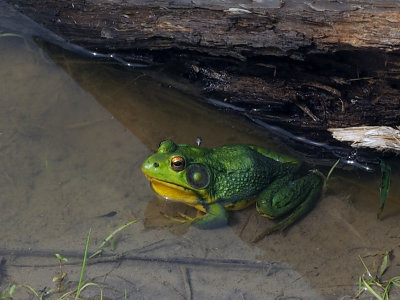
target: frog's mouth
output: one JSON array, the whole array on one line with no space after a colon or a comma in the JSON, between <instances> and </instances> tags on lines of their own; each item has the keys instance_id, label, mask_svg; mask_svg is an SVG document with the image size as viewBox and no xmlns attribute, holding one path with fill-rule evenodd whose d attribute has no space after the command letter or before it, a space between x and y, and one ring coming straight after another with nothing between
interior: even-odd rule
<instances>
[{"instance_id":1,"label":"frog's mouth","mask_svg":"<svg viewBox=\"0 0 400 300\"><path fill-rule=\"evenodd\" d=\"M153 189L156 193L169 200L181 202L185 203L189 205L191 204L193 205L197 204L200 198L198 194L194 191L184 187L168 182L164 181L148 176L146 176L150 182Z\"/></svg>"}]
</instances>

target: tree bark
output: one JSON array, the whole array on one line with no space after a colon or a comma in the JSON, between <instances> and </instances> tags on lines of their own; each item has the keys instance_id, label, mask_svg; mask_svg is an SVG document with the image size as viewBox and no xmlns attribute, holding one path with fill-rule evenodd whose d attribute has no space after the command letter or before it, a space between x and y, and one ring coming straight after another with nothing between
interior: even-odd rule
<instances>
[{"instance_id":1,"label":"tree bark","mask_svg":"<svg viewBox=\"0 0 400 300\"><path fill-rule=\"evenodd\" d=\"M274 0L242 1L207 1L199 0L161 1L93 0L87 1L53 0L12 0L17 9L70 42L98 52L115 54L127 61L151 64L163 64L165 68L184 78L201 84L204 98L213 99L222 106L228 106L255 118L295 130L325 130L330 127L341 127L367 125L399 125L400 111L400 2L392 0L380 1L367 0L351 1Z\"/></svg>"}]
</instances>

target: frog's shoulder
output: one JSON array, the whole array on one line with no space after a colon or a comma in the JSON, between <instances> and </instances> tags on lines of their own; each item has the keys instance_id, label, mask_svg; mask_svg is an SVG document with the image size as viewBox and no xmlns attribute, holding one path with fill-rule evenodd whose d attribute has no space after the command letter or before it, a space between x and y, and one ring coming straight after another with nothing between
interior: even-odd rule
<instances>
[{"instance_id":1,"label":"frog's shoulder","mask_svg":"<svg viewBox=\"0 0 400 300\"><path fill-rule=\"evenodd\" d=\"M251 145L247 145L248 147L257 152L267 157L279 162L284 163L291 163L296 165L300 165L301 161L291 156L283 154L270 150L264 148L259 146Z\"/></svg>"}]
</instances>

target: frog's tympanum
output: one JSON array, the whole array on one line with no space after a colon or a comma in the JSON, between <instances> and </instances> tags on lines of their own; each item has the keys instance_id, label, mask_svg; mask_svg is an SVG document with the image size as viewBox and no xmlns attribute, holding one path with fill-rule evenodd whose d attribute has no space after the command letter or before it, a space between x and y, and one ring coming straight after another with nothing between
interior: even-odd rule
<instances>
[{"instance_id":1,"label":"frog's tympanum","mask_svg":"<svg viewBox=\"0 0 400 300\"><path fill-rule=\"evenodd\" d=\"M142 170L150 182L155 192L167 199L182 202L205 213L192 219L185 215L186 221L202 229L214 228L227 224L227 210L240 210L255 202L259 213L269 218L285 217L268 232L283 230L309 211L314 203L319 197L324 181L323 176L316 172L310 172L302 177L297 176L301 164L296 159L269 151L260 147L249 145L232 145L209 149L183 144L176 144L170 140L162 141L157 152L146 159L142 166Z\"/></svg>"}]
</instances>

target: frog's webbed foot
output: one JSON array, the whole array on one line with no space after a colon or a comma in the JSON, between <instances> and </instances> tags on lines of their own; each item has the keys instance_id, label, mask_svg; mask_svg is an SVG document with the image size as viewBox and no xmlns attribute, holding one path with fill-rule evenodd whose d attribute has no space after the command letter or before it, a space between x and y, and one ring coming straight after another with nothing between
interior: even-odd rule
<instances>
[{"instance_id":1,"label":"frog's webbed foot","mask_svg":"<svg viewBox=\"0 0 400 300\"><path fill-rule=\"evenodd\" d=\"M200 229L211 229L221 227L227 224L228 215L225 209L221 204L217 203L213 203L205 206L206 212L203 216L199 211L197 216L193 218L183 213L179 213L180 218L171 217L170 215L162 214L167 218L174 221L182 223L189 223Z\"/></svg>"},{"instance_id":2,"label":"frog's webbed foot","mask_svg":"<svg viewBox=\"0 0 400 300\"><path fill-rule=\"evenodd\" d=\"M273 233L280 232L282 232L295 222L305 214L309 211L310 211L315 200L319 193L319 191L316 193L314 192L310 194L309 195L306 200L298 206L295 211L272 227L268 228L254 238L252 242L255 243L259 242L261 240L267 236Z\"/></svg>"},{"instance_id":3,"label":"frog's webbed foot","mask_svg":"<svg viewBox=\"0 0 400 300\"><path fill-rule=\"evenodd\" d=\"M201 216L198 216L194 218L187 215L183 213L179 213L179 216L182 218L173 217L165 213L161 212L160 211L161 215L162 215L169 220L176 222L183 223L181 224L187 223L191 223L197 219L197 218L201 218Z\"/></svg>"}]
</instances>

